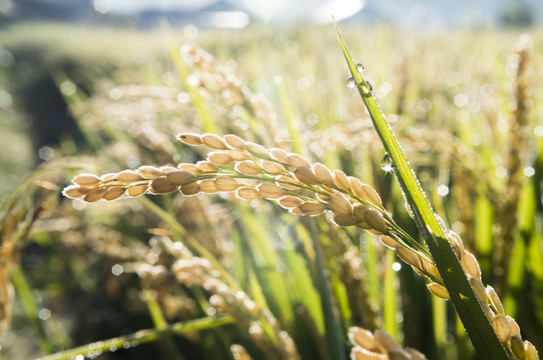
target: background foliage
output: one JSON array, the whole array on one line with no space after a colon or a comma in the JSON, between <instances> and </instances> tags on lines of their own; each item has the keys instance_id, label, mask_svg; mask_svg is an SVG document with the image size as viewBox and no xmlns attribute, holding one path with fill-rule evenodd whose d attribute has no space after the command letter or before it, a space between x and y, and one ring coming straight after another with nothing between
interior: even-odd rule
<instances>
[{"instance_id":1,"label":"background foliage","mask_svg":"<svg viewBox=\"0 0 543 360\"><path fill-rule=\"evenodd\" d=\"M345 86L347 73L333 28L301 28L276 31L260 28L240 32L206 31L189 40L182 29L153 33L43 25L21 25L4 29L0 42L2 127L3 145L0 155L4 209L1 244L13 243L13 251L2 251L3 266L21 262L14 280L16 291L11 328L2 332L0 358L29 358L158 325L155 303L168 324L214 314L208 302L211 292L162 276L150 276L148 266L170 268L174 260L200 254L194 242L206 248L232 276L236 284L262 308L269 309L296 344L302 359L326 358L349 352L345 332L348 326L382 327L404 343L422 351L430 358L471 358L472 352L449 304L431 297L422 280L367 233L333 226L324 216L313 221L293 216L265 201L247 203L218 196L179 197L165 196L86 205L58 197L58 191L78 172L107 173L144 165L166 165L203 159L206 155L175 142L178 132L232 133L268 145L279 145L374 185L401 226L417 234L394 180L379 166L384 153L357 95ZM450 227L459 233L481 264L484 282L491 284L505 301L506 313L516 318L526 339L543 349L543 267L541 245L541 95L541 32L531 31L532 43L515 31L459 31L434 35L382 29L346 28L343 32L352 54L364 62L370 83L434 206ZM243 344L254 358L280 356L266 350L250 327L227 326L104 354L101 359L144 359L159 350L163 358L230 358L229 344ZM229 309L239 325L249 318L239 306ZM185 244L180 254L167 249L170 240ZM208 54L195 47L185 47L180 57L179 45L196 42ZM338 336L344 348L335 350L333 336ZM37 220L49 203L47 216ZM23 180L33 170L34 178ZM32 291L24 293L25 282Z\"/></svg>"}]
</instances>

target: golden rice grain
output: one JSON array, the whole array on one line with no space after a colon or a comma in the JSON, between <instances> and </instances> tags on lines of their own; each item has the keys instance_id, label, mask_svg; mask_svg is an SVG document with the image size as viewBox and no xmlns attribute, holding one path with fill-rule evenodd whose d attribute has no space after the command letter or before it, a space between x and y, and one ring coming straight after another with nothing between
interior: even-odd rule
<instances>
[{"instance_id":1,"label":"golden rice grain","mask_svg":"<svg viewBox=\"0 0 543 360\"><path fill-rule=\"evenodd\" d=\"M319 182L317 178L310 167L302 166L298 166L294 172L294 175L298 181L307 185L317 185Z\"/></svg>"},{"instance_id":2,"label":"golden rice grain","mask_svg":"<svg viewBox=\"0 0 543 360\"><path fill-rule=\"evenodd\" d=\"M459 259L460 260L462 260L462 257L464 253L464 249L463 242L459 235L456 232L452 231L448 231L447 235L447 239L451 245L455 253Z\"/></svg>"},{"instance_id":3,"label":"golden rice grain","mask_svg":"<svg viewBox=\"0 0 543 360\"><path fill-rule=\"evenodd\" d=\"M327 186L332 186L334 185L334 181L332 172L324 165L320 163L316 163L313 168L315 174L320 183L321 183Z\"/></svg>"},{"instance_id":4,"label":"golden rice grain","mask_svg":"<svg viewBox=\"0 0 543 360\"><path fill-rule=\"evenodd\" d=\"M184 195L189 196L197 195L200 191L200 186L198 182L193 182L185 185L181 185L180 190Z\"/></svg>"},{"instance_id":5,"label":"golden rice grain","mask_svg":"<svg viewBox=\"0 0 543 360\"><path fill-rule=\"evenodd\" d=\"M390 237L385 235L383 235L379 237L381 242L387 247L391 249L395 249L399 244L397 241Z\"/></svg>"},{"instance_id":6,"label":"golden rice grain","mask_svg":"<svg viewBox=\"0 0 543 360\"><path fill-rule=\"evenodd\" d=\"M170 182L164 177L159 177L151 181L149 190L153 193L157 194L168 193L173 191L177 189L179 185L173 184Z\"/></svg>"},{"instance_id":7,"label":"golden rice grain","mask_svg":"<svg viewBox=\"0 0 543 360\"><path fill-rule=\"evenodd\" d=\"M148 185L146 184L141 184L143 185L138 185L132 186L127 189L127 194L132 197L136 197L141 195L145 193L148 189Z\"/></svg>"},{"instance_id":8,"label":"golden rice grain","mask_svg":"<svg viewBox=\"0 0 543 360\"><path fill-rule=\"evenodd\" d=\"M520 329L519 325L517 323L512 317L507 315L506 318L508 319L511 330L511 332L512 336L516 336L520 337L521 336Z\"/></svg>"},{"instance_id":9,"label":"golden rice grain","mask_svg":"<svg viewBox=\"0 0 543 360\"><path fill-rule=\"evenodd\" d=\"M306 215L299 207L295 207L297 208L291 208L290 207L289 212L297 216Z\"/></svg>"},{"instance_id":10,"label":"golden rice grain","mask_svg":"<svg viewBox=\"0 0 543 360\"><path fill-rule=\"evenodd\" d=\"M415 267L411 268L415 271L415 273L424 278L427 278L428 276L427 274L422 271L422 269L414 268ZM420 260L423 262L424 262L424 260Z\"/></svg>"},{"instance_id":11,"label":"golden rice grain","mask_svg":"<svg viewBox=\"0 0 543 360\"><path fill-rule=\"evenodd\" d=\"M264 146L250 142L245 143L245 149L251 154L256 157L262 159L271 160L271 158L270 154L266 148Z\"/></svg>"},{"instance_id":12,"label":"golden rice grain","mask_svg":"<svg viewBox=\"0 0 543 360\"><path fill-rule=\"evenodd\" d=\"M261 166L265 172L273 174L278 174L286 172L284 166L279 163L272 161L267 160L263 160L261 164Z\"/></svg>"},{"instance_id":13,"label":"golden rice grain","mask_svg":"<svg viewBox=\"0 0 543 360\"><path fill-rule=\"evenodd\" d=\"M230 164L235 161L234 160L234 159L230 154L222 152L213 152L209 153L207 158L209 162L210 162L217 165L226 165Z\"/></svg>"},{"instance_id":14,"label":"golden rice grain","mask_svg":"<svg viewBox=\"0 0 543 360\"><path fill-rule=\"evenodd\" d=\"M234 150L228 150L227 154L228 153L235 161L241 161L250 159L251 157L248 153L240 151Z\"/></svg>"},{"instance_id":15,"label":"golden rice grain","mask_svg":"<svg viewBox=\"0 0 543 360\"><path fill-rule=\"evenodd\" d=\"M366 210L367 212L370 208L368 206L360 204L355 204L353 207L353 215L359 219L361 221L365 221L366 217L365 218Z\"/></svg>"},{"instance_id":16,"label":"golden rice grain","mask_svg":"<svg viewBox=\"0 0 543 360\"><path fill-rule=\"evenodd\" d=\"M101 175L100 178L103 183L107 181L109 186L111 182L114 182L114 180L117 175L117 173L106 173L108 174Z\"/></svg>"},{"instance_id":17,"label":"golden rice grain","mask_svg":"<svg viewBox=\"0 0 543 360\"><path fill-rule=\"evenodd\" d=\"M450 300L450 296L446 288L436 283L430 283L426 285L430 292L441 299Z\"/></svg>"},{"instance_id":18,"label":"golden rice grain","mask_svg":"<svg viewBox=\"0 0 543 360\"><path fill-rule=\"evenodd\" d=\"M412 348L407 347L405 350L411 357L411 360L427 360L426 356L424 354L417 350Z\"/></svg>"},{"instance_id":19,"label":"golden rice grain","mask_svg":"<svg viewBox=\"0 0 543 360\"><path fill-rule=\"evenodd\" d=\"M525 360L539 360L538 352L537 351L534 345L530 342L526 340L524 343L525 353L526 355Z\"/></svg>"},{"instance_id":20,"label":"golden rice grain","mask_svg":"<svg viewBox=\"0 0 543 360\"><path fill-rule=\"evenodd\" d=\"M314 216L322 214L326 209L326 206L320 203L312 202L308 201L303 203L298 207L302 212L305 216L306 215Z\"/></svg>"},{"instance_id":21,"label":"golden rice grain","mask_svg":"<svg viewBox=\"0 0 543 360\"><path fill-rule=\"evenodd\" d=\"M416 255L413 251L406 248L407 247L400 246L396 246L395 250L398 256L403 262L416 268L421 268L421 262L420 257Z\"/></svg>"},{"instance_id":22,"label":"golden rice grain","mask_svg":"<svg viewBox=\"0 0 543 360\"><path fill-rule=\"evenodd\" d=\"M102 199L104 197L103 196L107 190L107 189L102 187L100 188L93 189L86 194L84 198L84 201L89 202L94 202Z\"/></svg>"},{"instance_id":23,"label":"golden rice grain","mask_svg":"<svg viewBox=\"0 0 543 360\"><path fill-rule=\"evenodd\" d=\"M286 196L278 200L280 205L286 208L296 208L300 206L304 202L300 198L292 196Z\"/></svg>"},{"instance_id":24,"label":"golden rice grain","mask_svg":"<svg viewBox=\"0 0 543 360\"><path fill-rule=\"evenodd\" d=\"M285 150L278 148L271 148L270 151L273 158L274 159L279 162L284 164L288 164L288 152L285 151Z\"/></svg>"},{"instance_id":25,"label":"golden rice grain","mask_svg":"<svg viewBox=\"0 0 543 360\"><path fill-rule=\"evenodd\" d=\"M189 133L181 133L183 134L178 134L177 137L178 139L186 144L191 145L200 145L203 143L202 140L201 135L197 134Z\"/></svg>"},{"instance_id":26,"label":"golden rice grain","mask_svg":"<svg viewBox=\"0 0 543 360\"><path fill-rule=\"evenodd\" d=\"M352 226L357 224L361 222L360 221L359 219L351 215L338 215L334 216L333 221L339 226Z\"/></svg>"},{"instance_id":27,"label":"golden rice grain","mask_svg":"<svg viewBox=\"0 0 543 360\"><path fill-rule=\"evenodd\" d=\"M218 190L214 180L209 179L205 179L205 180L200 181L199 185L200 187L200 191L204 193L208 193L209 194L218 192Z\"/></svg>"},{"instance_id":28,"label":"golden rice grain","mask_svg":"<svg viewBox=\"0 0 543 360\"><path fill-rule=\"evenodd\" d=\"M177 168L173 166L167 165L163 166L162 166L159 168L162 173L165 174L171 171L177 170Z\"/></svg>"},{"instance_id":29,"label":"golden rice grain","mask_svg":"<svg viewBox=\"0 0 543 360\"><path fill-rule=\"evenodd\" d=\"M228 134L223 137L225 142L226 142L231 148L239 150L244 150L245 148L245 140L244 140L238 136L232 134Z\"/></svg>"},{"instance_id":30,"label":"golden rice grain","mask_svg":"<svg viewBox=\"0 0 543 360\"><path fill-rule=\"evenodd\" d=\"M377 353L382 352L383 349L375 339L373 334L368 330L362 328L356 327L351 327L348 331L348 336L351 342L352 343L368 350L372 352L376 352Z\"/></svg>"},{"instance_id":31,"label":"golden rice grain","mask_svg":"<svg viewBox=\"0 0 543 360\"><path fill-rule=\"evenodd\" d=\"M346 191L350 191L350 182L348 178L344 172L340 170L334 170L333 173L334 181L334 185L340 189Z\"/></svg>"},{"instance_id":32,"label":"golden rice grain","mask_svg":"<svg viewBox=\"0 0 543 360\"><path fill-rule=\"evenodd\" d=\"M354 195L364 201L366 201L378 207L382 207L382 202L378 193L370 186L361 182L361 181L351 176L350 180L350 184Z\"/></svg>"},{"instance_id":33,"label":"golden rice grain","mask_svg":"<svg viewBox=\"0 0 543 360\"><path fill-rule=\"evenodd\" d=\"M303 184L295 179L292 178L287 176L282 175L277 177L276 176L276 181L277 185L283 188L290 190L298 190Z\"/></svg>"},{"instance_id":34,"label":"golden rice grain","mask_svg":"<svg viewBox=\"0 0 543 360\"><path fill-rule=\"evenodd\" d=\"M124 170L117 174L114 179L116 181L123 184L128 184L136 182L143 180L142 179L141 175L135 171L131 170Z\"/></svg>"},{"instance_id":35,"label":"golden rice grain","mask_svg":"<svg viewBox=\"0 0 543 360\"><path fill-rule=\"evenodd\" d=\"M401 349L400 345L399 345L393 337L384 331L382 330L375 330L374 335L374 339L388 352L392 350Z\"/></svg>"},{"instance_id":36,"label":"golden rice grain","mask_svg":"<svg viewBox=\"0 0 543 360\"><path fill-rule=\"evenodd\" d=\"M497 314L504 314L504 309L503 305L496 292L492 286L488 285L486 288L486 293L493 307L496 311Z\"/></svg>"},{"instance_id":37,"label":"golden rice grain","mask_svg":"<svg viewBox=\"0 0 543 360\"><path fill-rule=\"evenodd\" d=\"M312 166L311 165L308 160L304 157L298 154L294 153L288 153L287 156L287 160L288 164L289 164L295 168L304 167L309 168Z\"/></svg>"},{"instance_id":38,"label":"golden rice grain","mask_svg":"<svg viewBox=\"0 0 543 360\"><path fill-rule=\"evenodd\" d=\"M223 192L221 191L229 192L234 191L239 188L240 185L237 180L229 177L221 176L217 176L214 181L218 191Z\"/></svg>"},{"instance_id":39,"label":"golden rice grain","mask_svg":"<svg viewBox=\"0 0 543 360\"><path fill-rule=\"evenodd\" d=\"M412 358L410 354L406 351L402 349L394 349L389 351L388 352L388 359L391 360L412 360Z\"/></svg>"},{"instance_id":40,"label":"golden rice grain","mask_svg":"<svg viewBox=\"0 0 543 360\"><path fill-rule=\"evenodd\" d=\"M226 150L227 148L225 141L219 136L214 134L213 134L208 133L201 136L202 143L207 146L214 149L222 150Z\"/></svg>"},{"instance_id":41,"label":"golden rice grain","mask_svg":"<svg viewBox=\"0 0 543 360\"><path fill-rule=\"evenodd\" d=\"M320 193L317 193L316 195L318 199L319 199L324 202L327 202L329 197L331 196Z\"/></svg>"},{"instance_id":42,"label":"golden rice grain","mask_svg":"<svg viewBox=\"0 0 543 360\"><path fill-rule=\"evenodd\" d=\"M171 183L175 185L184 185L194 181L195 177L192 173L187 171L181 170L175 170L168 172L165 176L167 180Z\"/></svg>"},{"instance_id":43,"label":"golden rice grain","mask_svg":"<svg viewBox=\"0 0 543 360\"><path fill-rule=\"evenodd\" d=\"M74 199L79 198L85 195L93 189L88 188L84 188L77 185L71 185L66 187L63 191L63 195Z\"/></svg>"},{"instance_id":44,"label":"golden rice grain","mask_svg":"<svg viewBox=\"0 0 543 360\"><path fill-rule=\"evenodd\" d=\"M340 215L352 215L353 211L353 209L352 205L349 200L348 200L344 197L338 194L334 194L328 198L328 204L330 208L335 214Z\"/></svg>"},{"instance_id":45,"label":"golden rice grain","mask_svg":"<svg viewBox=\"0 0 543 360\"><path fill-rule=\"evenodd\" d=\"M430 274L436 278L441 280L442 279L440 274L436 266L433 264L426 261L424 261L422 265L425 270L426 271Z\"/></svg>"},{"instance_id":46,"label":"golden rice grain","mask_svg":"<svg viewBox=\"0 0 543 360\"><path fill-rule=\"evenodd\" d=\"M521 337L519 336L512 336L510 340L510 346L511 350L517 359L525 359L526 357L526 351L524 347L524 343Z\"/></svg>"},{"instance_id":47,"label":"golden rice grain","mask_svg":"<svg viewBox=\"0 0 543 360\"><path fill-rule=\"evenodd\" d=\"M351 349L351 360L389 360L389 358L387 354L381 353L375 353L363 348L359 346L356 346Z\"/></svg>"},{"instance_id":48,"label":"golden rice grain","mask_svg":"<svg viewBox=\"0 0 543 360\"><path fill-rule=\"evenodd\" d=\"M163 173L160 169L152 166L142 166L137 169L137 171L143 178L148 179L155 179L160 177L164 174Z\"/></svg>"},{"instance_id":49,"label":"golden rice grain","mask_svg":"<svg viewBox=\"0 0 543 360\"><path fill-rule=\"evenodd\" d=\"M219 170L218 166L211 162L207 161L200 161L196 163L196 166L203 172L215 172Z\"/></svg>"},{"instance_id":50,"label":"golden rice grain","mask_svg":"<svg viewBox=\"0 0 543 360\"><path fill-rule=\"evenodd\" d=\"M252 200L260 198L260 194L258 190L254 188L250 187L240 187L236 192L236 196L237 196L242 199L247 200Z\"/></svg>"},{"instance_id":51,"label":"golden rice grain","mask_svg":"<svg viewBox=\"0 0 543 360\"><path fill-rule=\"evenodd\" d=\"M278 199L284 196L285 196L285 190L279 186L272 184L266 183L262 183L258 185L258 189L262 197L268 199Z\"/></svg>"},{"instance_id":52,"label":"golden rice grain","mask_svg":"<svg viewBox=\"0 0 543 360\"><path fill-rule=\"evenodd\" d=\"M124 195L127 189L124 187L120 187L117 186L109 188L104 194L102 198L109 201L117 199Z\"/></svg>"},{"instance_id":53,"label":"golden rice grain","mask_svg":"<svg viewBox=\"0 0 543 360\"><path fill-rule=\"evenodd\" d=\"M353 214L362 221L366 223L373 229L382 234L385 233L388 227L382 213L376 210L360 204L353 207Z\"/></svg>"},{"instance_id":54,"label":"golden rice grain","mask_svg":"<svg viewBox=\"0 0 543 360\"><path fill-rule=\"evenodd\" d=\"M98 176L90 174L80 174L73 178L72 182L82 187L84 187L91 188L96 187L101 183L101 179Z\"/></svg>"},{"instance_id":55,"label":"golden rice grain","mask_svg":"<svg viewBox=\"0 0 543 360\"><path fill-rule=\"evenodd\" d=\"M179 170L186 171L193 174L193 175L197 175L201 173L202 172L195 164L183 163L182 163L177 166L178 171Z\"/></svg>"},{"instance_id":56,"label":"golden rice grain","mask_svg":"<svg viewBox=\"0 0 543 360\"><path fill-rule=\"evenodd\" d=\"M254 175L262 173L262 170L258 165L251 161L244 161L237 163L235 167L236 171L240 172L240 173L248 175Z\"/></svg>"},{"instance_id":57,"label":"golden rice grain","mask_svg":"<svg viewBox=\"0 0 543 360\"><path fill-rule=\"evenodd\" d=\"M474 255L467 251L464 251L463 255L462 256L462 263L465 270L467 274L473 277L481 278L481 270L478 262Z\"/></svg>"},{"instance_id":58,"label":"golden rice grain","mask_svg":"<svg viewBox=\"0 0 543 360\"><path fill-rule=\"evenodd\" d=\"M511 330L508 319L503 315L496 315L492 320L492 325L496 334L497 334L499 339L504 343L508 342L511 336Z\"/></svg>"},{"instance_id":59,"label":"golden rice grain","mask_svg":"<svg viewBox=\"0 0 543 360\"><path fill-rule=\"evenodd\" d=\"M485 287L482 282L479 278L472 277L468 280L477 298L481 304L487 304L488 302L488 298Z\"/></svg>"}]
</instances>

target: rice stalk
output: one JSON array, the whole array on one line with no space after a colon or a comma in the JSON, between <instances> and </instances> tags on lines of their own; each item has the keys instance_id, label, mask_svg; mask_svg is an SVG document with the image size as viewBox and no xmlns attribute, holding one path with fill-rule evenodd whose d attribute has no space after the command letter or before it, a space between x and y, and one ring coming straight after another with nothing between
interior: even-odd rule
<instances>
[{"instance_id":1,"label":"rice stalk","mask_svg":"<svg viewBox=\"0 0 543 360\"><path fill-rule=\"evenodd\" d=\"M435 268L440 270L433 275L442 280L441 284L436 281L427 284L428 290L438 298L451 299L476 349L481 356L491 356L497 359L506 359L512 356L521 359L527 355L531 358L538 359L537 351L529 341L520 339L520 331L511 331L512 328L519 329L513 317L505 317L503 307L494 289L490 286L484 287L481 280L481 269L475 256L465 249L461 239L454 231L448 231L442 219L431 208L413 171L409 165L391 129L374 97L372 88L363 77L361 67L355 64L335 24L341 46L352 77L348 82L356 87L370 114L375 127L392 161L394 172L404 194L408 208L412 210L414 219L435 261ZM399 252L403 249L399 246L396 250L401 259L414 267L417 272L420 258L414 257L412 252ZM427 268L426 274L431 274L433 269Z\"/></svg>"}]
</instances>

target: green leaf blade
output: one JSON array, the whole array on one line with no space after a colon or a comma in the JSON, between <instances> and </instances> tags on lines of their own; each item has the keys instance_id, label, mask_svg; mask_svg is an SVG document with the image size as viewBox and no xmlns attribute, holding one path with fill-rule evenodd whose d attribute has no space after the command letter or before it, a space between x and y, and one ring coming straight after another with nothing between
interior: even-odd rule
<instances>
[{"instance_id":1,"label":"green leaf blade","mask_svg":"<svg viewBox=\"0 0 543 360\"><path fill-rule=\"evenodd\" d=\"M502 359L510 359L510 357L495 333L472 289L458 259L446 238L445 234L420 185L386 119L372 94L370 87L361 73L357 71L357 67L350 54L336 24L336 28L344 56L362 99L369 113L375 128L386 150L393 162L395 175L406 198L413 211L418 228L423 236L452 300L462 322L480 358Z\"/></svg>"}]
</instances>

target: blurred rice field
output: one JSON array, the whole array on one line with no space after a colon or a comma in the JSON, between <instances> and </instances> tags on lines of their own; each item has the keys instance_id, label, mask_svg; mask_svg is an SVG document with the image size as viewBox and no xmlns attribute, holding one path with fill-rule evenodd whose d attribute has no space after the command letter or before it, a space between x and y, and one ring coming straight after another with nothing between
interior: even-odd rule
<instances>
[{"instance_id":1,"label":"blurred rice field","mask_svg":"<svg viewBox=\"0 0 543 360\"><path fill-rule=\"evenodd\" d=\"M376 188L396 221L416 238L417 233L392 174L380 168L384 151L358 95L346 86L347 70L333 27L257 28L235 31L198 30L191 27L151 32L45 24L23 24L0 29L0 159L2 214L0 263L0 320L5 320L0 339L0 359L29 359L138 331L207 317L208 328L179 335L157 335L153 341L86 353L90 359L242 359L240 344L253 359L315 359L347 359L350 347L345 333L350 326L385 329L399 341L424 353L430 359L473 359L475 355L450 303L432 297L419 277L373 236L359 229L337 227L327 216L298 217L265 200L246 202L224 195L164 195L89 204L61 197L60 190L78 173L106 174L145 165L163 166L205 159L205 151L183 145L174 138L180 132L231 134L268 146L278 146L356 177ZM467 30L437 33L418 33L386 27L369 28L346 26L342 30L352 55L364 64L367 78L434 207L450 228L459 233L481 264L484 282L493 286L504 301L506 313L517 319L524 337L543 350L542 156L543 146L543 32L536 28L524 34L511 30ZM213 281L220 283L220 291L198 277L199 260L211 258ZM189 276L180 280L171 272L174 262L185 259Z\"/></svg>"}]
</instances>

